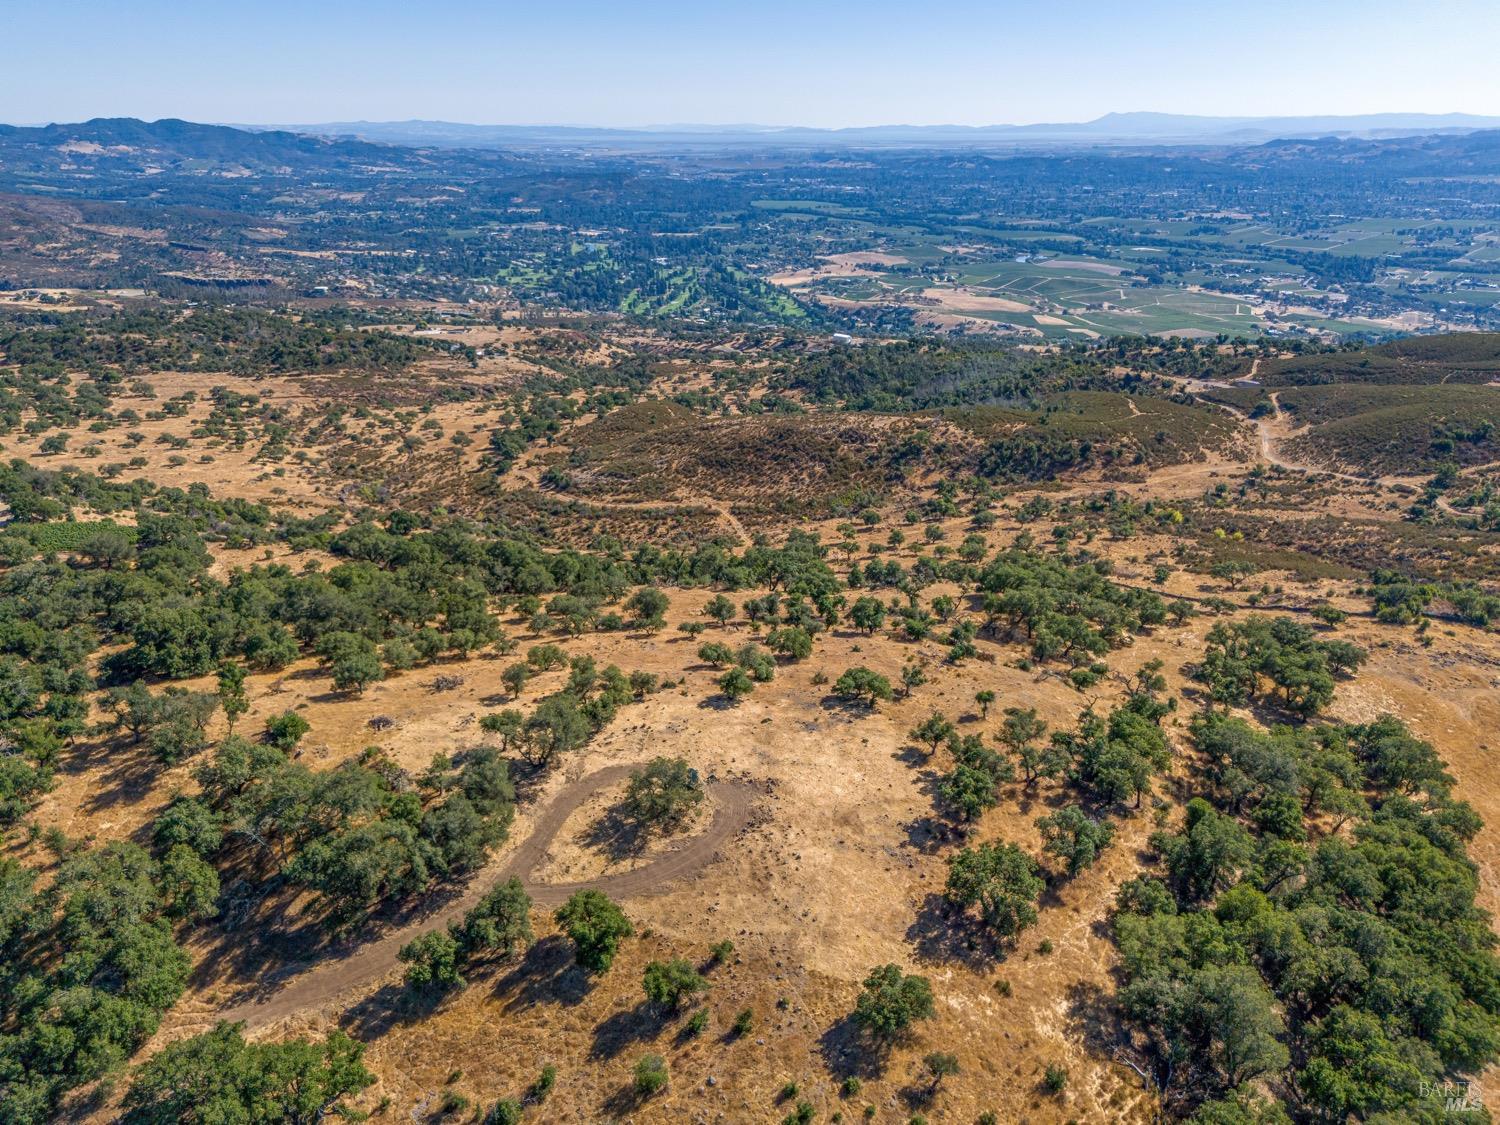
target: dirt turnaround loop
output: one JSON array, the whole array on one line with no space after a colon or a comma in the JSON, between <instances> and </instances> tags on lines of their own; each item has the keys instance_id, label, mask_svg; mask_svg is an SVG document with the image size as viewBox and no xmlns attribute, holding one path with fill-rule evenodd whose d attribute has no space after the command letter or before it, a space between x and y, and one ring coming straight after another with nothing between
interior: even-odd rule
<instances>
[{"instance_id":1,"label":"dirt turnaround loop","mask_svg":"<svg viewBox=\"0 0 1500 1125\"><path fill-rule=\"evenodd\" d=\"M460 897L438 911L287 978L278 989L219 1013L221 1018L259 1027L328 1003L340 994L383 977L398 965L397 951L420 933L445 926L473 907L493 886L515 876L521 879L536 906L558 905L580 889L597 889L617 900L663 893L713 860L720 846L749 823L757 787L746 781L710 781L707 785L716 805L707 830L673 851L628 872L579 882L535 884L529 878L568 819L595 792L625 779L637 766L620 765L604 768L569 784L547 807L522 845L508 858L480 873Z\"/></svg>"}]
</instances>

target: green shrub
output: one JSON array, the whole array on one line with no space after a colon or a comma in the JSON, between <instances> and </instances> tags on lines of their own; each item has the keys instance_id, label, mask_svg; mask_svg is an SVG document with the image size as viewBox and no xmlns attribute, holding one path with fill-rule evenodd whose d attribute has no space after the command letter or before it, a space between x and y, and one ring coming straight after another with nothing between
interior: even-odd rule
<instances>
[{"instance_id":1,"label":"green shrub","mask_svg":"<svg viewBox=\"0 0 1500 1125\"><path fill-rule=\"evenodd\" d=\"M661 1055L649 1054L640 1058L635 1065L633 1073L634 1087L638 1094L644 1097L648 1097L658 1092L666 1086L669 1078L667 1066Z\"/></svg>"}]
</instances>

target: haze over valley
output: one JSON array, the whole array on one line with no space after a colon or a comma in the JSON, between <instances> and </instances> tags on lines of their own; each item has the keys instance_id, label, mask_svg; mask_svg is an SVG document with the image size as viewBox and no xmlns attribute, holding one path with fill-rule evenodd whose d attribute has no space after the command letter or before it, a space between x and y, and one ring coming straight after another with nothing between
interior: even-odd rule
<instances>
[{"instance_id":1,"label":"haze over valley","mask_svg":"<svg viewBox=\"0 0 1500 1125\"><path fill-rule=\"evenodd\" d=\"M1489 57L1500 20L1487 4L1288 5L969 5L921 17L893 5L505 6L113 6L85 0L65 20L17 10L1 97L0 265L0 1125L307 1122L1110 1123L1233 1125L1487 1121L1500 1105L1500 779L1500 92Z\"/></svg>"}]
</instances>

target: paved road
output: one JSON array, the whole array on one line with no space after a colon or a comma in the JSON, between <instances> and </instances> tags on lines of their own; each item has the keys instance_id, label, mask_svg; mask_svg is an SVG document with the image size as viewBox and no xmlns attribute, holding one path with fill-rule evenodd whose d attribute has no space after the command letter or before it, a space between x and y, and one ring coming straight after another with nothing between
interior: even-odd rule
<instances>
[{"instance_id":1,"label":"paved road","mask_svg":"<svg viewBox=\"0 0 1500 1125\"><path fill-rule=\"evenodd\" d=\"M579 889L594 888L617 900L663 893L712 861L721 846L749 823L758 787L746 781L714 781L707 786L716 804L708 829L679 848L633 870L582 882L536 884L529 878L568 819L595 792L625 779L637 766L620 765L604 768L568 785L548 806L529 836L513 854L478 874L461 897L428 917L352 948L335 959L325 959L284 980L274 991L219 1013L221 1018L261 1026L327 1003L341 994L384 977L398 966L397 951L420 933L442 927L471 909L493 886L517 875L537 906L559 905Z\"/></svg>"}]
</instances>

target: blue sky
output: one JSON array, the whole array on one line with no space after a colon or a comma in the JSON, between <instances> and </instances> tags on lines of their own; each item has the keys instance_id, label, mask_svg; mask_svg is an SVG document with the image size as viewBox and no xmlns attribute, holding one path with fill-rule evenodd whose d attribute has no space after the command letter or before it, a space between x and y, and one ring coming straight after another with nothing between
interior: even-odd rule
<instances>
[{"instance_id":1,"label":"blue sky","mask_svg":"<svg viewBox=\"0 0 1500 1125\"><path fill-rule=\"evenodd\" d=\"M680 122L846 125L1070 121L1118 110L1245 114L1461 111L1500 114L1500 0L1052 0L1048 3L845 0L534 0L527 2L344 0L0 0L7 49L0 70L0 122L31 123L102 116L181 117L202 121L279 122L429 118L485 123L658 124Z\"/></svg>"}]
</instances>

